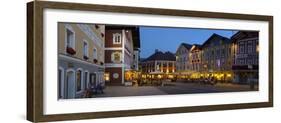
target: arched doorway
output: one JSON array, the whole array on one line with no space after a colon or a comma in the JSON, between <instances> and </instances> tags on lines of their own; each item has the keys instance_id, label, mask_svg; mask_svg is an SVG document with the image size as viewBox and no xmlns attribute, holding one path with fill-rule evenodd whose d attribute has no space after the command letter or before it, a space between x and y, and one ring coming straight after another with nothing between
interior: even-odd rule
<instances>
[{"instance_id":1,"label":"arched doorway","mask_svg":"<svg viewBox=\"0 0 281 123\"><path fill-rule=\"evenodd\" d=\"M65 95L66 99L70 99L75 98L75 75L74 70L68 70L66 75L66 79L65 88L66 86L65 91Z\"/></svg>"}]
</instances>

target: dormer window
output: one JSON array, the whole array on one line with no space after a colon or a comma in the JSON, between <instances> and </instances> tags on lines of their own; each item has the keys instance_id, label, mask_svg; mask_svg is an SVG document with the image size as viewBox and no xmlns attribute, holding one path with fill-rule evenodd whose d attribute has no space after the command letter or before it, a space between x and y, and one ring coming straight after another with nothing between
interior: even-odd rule
<instances>
[{"instance_id":1,"label":"dormer window","mask_svg":"<svg viewBox=\"0 0 281 123\"><path fill-rule=\"evenodd\" d=\"M121 44L121 34L120 33L117 33L113 34L113 44Z\"/></svg>"}]
</instances>

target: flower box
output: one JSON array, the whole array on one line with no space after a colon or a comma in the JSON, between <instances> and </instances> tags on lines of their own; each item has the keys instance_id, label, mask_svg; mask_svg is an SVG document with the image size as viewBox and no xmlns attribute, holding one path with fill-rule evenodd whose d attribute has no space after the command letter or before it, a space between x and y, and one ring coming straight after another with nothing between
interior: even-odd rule
<instances>
[{"instance_id":1,"label":"flower box","mask_svg":"<svg viewBox=\"0 0 281 123\"><path fill-rule=\"evenodd\" d=\"M67 52L68 53L72 55L76 54L76 52L73 48L69 47L68 46L66 50Z\"/></svg>"},{"instance_id":2,"label":"flower box","mask_svg":"<svg viewBox=\"0 0 281 123\"><path fill-rule=\"evenodd\" d=\"M96 63L99 61L96 59L94 59L93 62Z\"/></svg>"},{"instance_id":3,"label":"flower box","mask_svg":"<svg viewBox=\"0 0 281 123\"><path fill-rule=\"evenodd\" d=\"M98 29L100 27L97 25L95 25L95 28Z\"/></svg>"},{"instance_id":4,"label":"flower box","mask_svg":"<svg viewBox=\"0 0 281 123\"><path fill-rule=\"evenodd\" d=\"M90 58L87 56L83 56L84 59L87 60Z\"/></svg>"}]
</instances>

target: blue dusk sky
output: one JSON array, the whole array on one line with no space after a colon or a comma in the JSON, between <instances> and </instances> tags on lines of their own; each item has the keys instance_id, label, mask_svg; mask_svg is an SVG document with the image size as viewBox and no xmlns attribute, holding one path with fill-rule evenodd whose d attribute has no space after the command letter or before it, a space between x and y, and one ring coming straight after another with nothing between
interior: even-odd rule
<instances>
[{"instance_id":1,"label":"blue dusk sky","mask_svg":"<svg viewBox=\"0 0 281 123\"><path fill-rule=\"evenodd\" d=\"M184 43L195 44L201 44L205 41L214 33L218 34L225 37L229 38L238 31L232 30L223 30L203 29L182 28L174 28L154 27L142 27L141 25L140 30L140 38L141 46L140 51L141 49L140 57L142 58L146 58L153 54L155 51L155 49L157 49L164 52L169 51L173 53L175 53L179 45L184 42Z\"/></svg>"}]
</instances>

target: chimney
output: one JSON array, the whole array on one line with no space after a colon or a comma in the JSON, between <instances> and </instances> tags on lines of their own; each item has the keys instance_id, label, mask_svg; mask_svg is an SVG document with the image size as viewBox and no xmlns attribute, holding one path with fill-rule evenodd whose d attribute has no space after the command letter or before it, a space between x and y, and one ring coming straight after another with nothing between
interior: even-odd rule
<instances>
[{"instance_id":1,"label":"chimney","mask_svg":"<svg viewBox=\"0 0 281 123\"><path fill-rule=\"evenodd\" d=\"M155 49L155 53L159 52L159 50L157 49Z\"/></svg>"}]
</instances>

